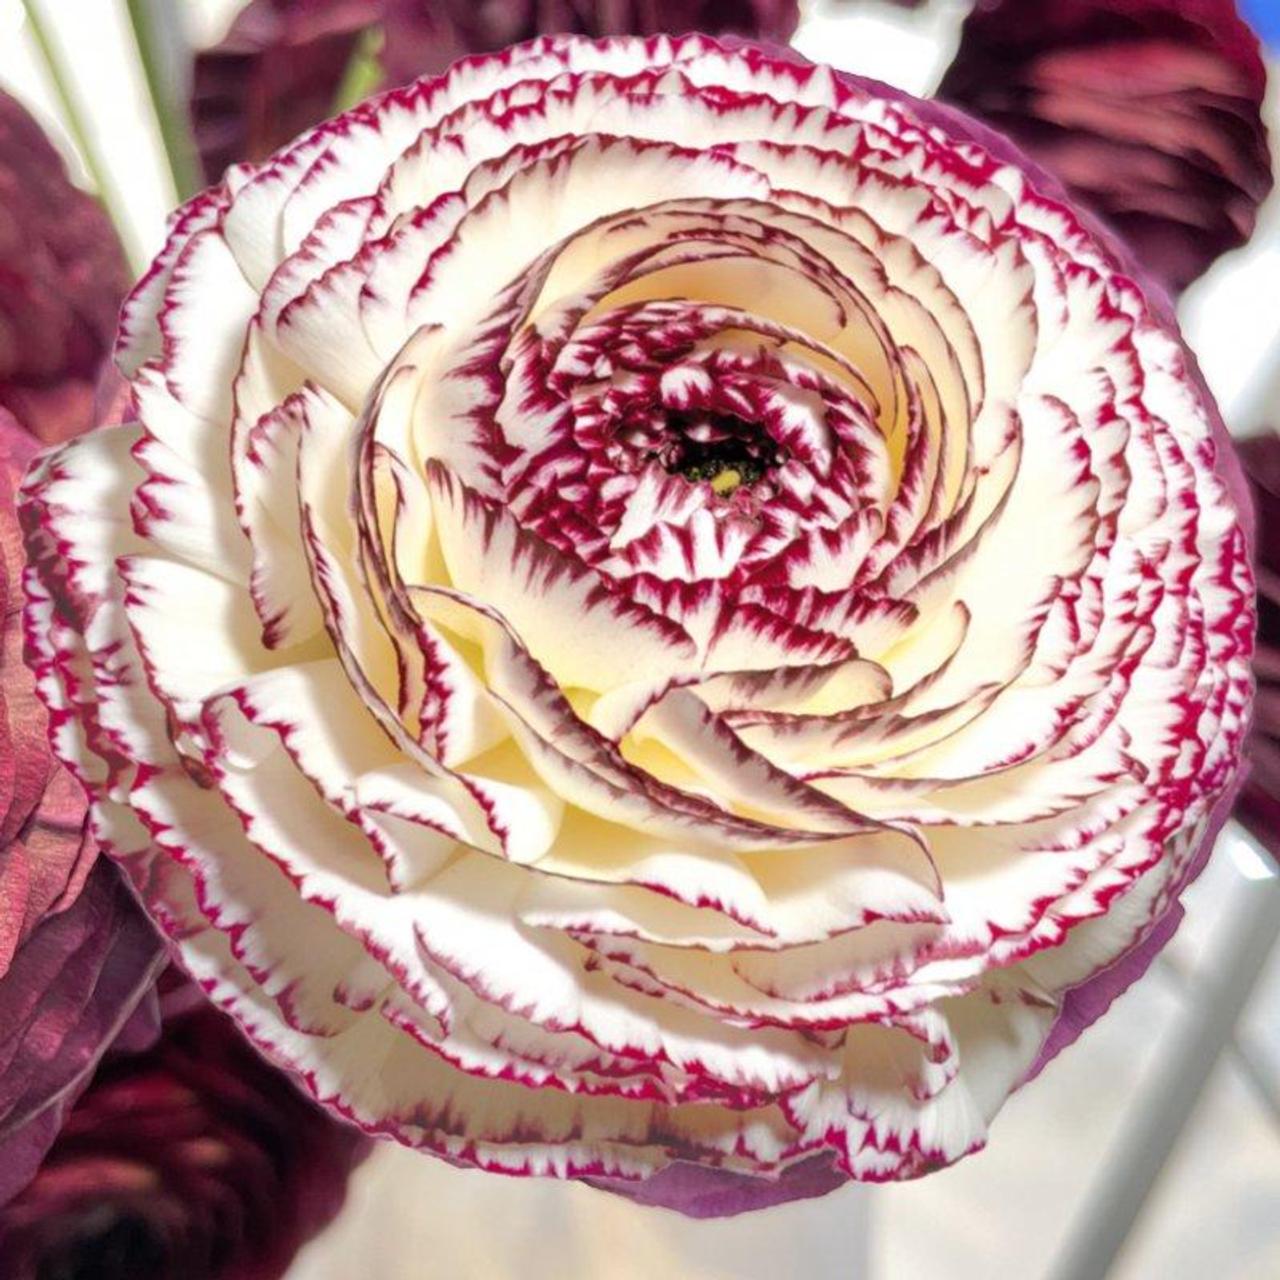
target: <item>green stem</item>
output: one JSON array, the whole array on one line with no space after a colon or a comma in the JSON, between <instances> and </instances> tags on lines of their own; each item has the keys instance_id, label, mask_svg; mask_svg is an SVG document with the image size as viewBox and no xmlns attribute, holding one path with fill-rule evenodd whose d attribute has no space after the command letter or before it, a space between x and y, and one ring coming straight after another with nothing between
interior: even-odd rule
<instances>
[{"instance_id":1,"label":"green stem","mask_svg":"<svg viewBox=\"0 0 1280 1280\"><path fill-rule=\"evenodd\" d=\"M96 148L91 141L79 103L70 88L68 70L59 51L51 39L37 0L22 0L29 26L62 111L63 120L70 133L90 179L129 254L131 264L136 273L144 267L145 261L134 241L130 226L124 216L124 204L115 188Z\"/></svg>"},{"instance_id":2,"label":"green stem","mask_svg":"<svg viewBox=\"0 0 1280 1280\"><path fill-rule=\"evenodd\" d=\"M382 82L383 74L379 60L384 35L379 27L373 25L361 33L353 49L335 93L332 105L332 114L340 114L363 100L378 89Z\"/></svg>"},{"instance_id":3,"label":"green stem","mask_svg":"<svg viewBox=\"0 0 1280 1280\"><path fill-rule=\"evenodd\" d=\"M166 72L164 48L156 37L156 29L148 0L125 0L140 61L178 200L185 201L202 188L203 184L197 162L197 154L186 103L177 101L174 78Z\"/></svg>"}]
</instances>

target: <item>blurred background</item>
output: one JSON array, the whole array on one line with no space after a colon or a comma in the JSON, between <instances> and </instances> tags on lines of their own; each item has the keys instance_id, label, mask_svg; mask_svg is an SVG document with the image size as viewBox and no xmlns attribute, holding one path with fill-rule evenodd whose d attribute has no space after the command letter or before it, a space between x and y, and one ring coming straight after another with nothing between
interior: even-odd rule
<instances>
[{"instance_id":1,"label":"blurred background","mask_svg":"<svg viewBox=\"0 0 1280 1280\"><path fill-rule=\"evenodd\" d=\"M298 1256L289 1280L485 1277L730 1280L764 1277L983 1278L1007 1273L1033 1280L1149 1280L1271 1280L1280 1275L1280 953L1270 946L1277 926L1275 863L1239 827L1231 827L1188 899L1188 919L1156 967L1085 1038L1012 1101L995 1124L991 1149L920 1183L850 1190L735 1221L696 1224L576 1186L509 1180L453 1170L437 1161L385 1145L358 1171L343 1215ZM141 12L151 21L151 89L185 103L192 89L190 52L223 42L243 0L0 0L0 86L30 107L63 152L77 183L106 197L135 273L161 244L164 220L181 192L203 182L170 158L129 20ZM1280 375L1280 199L1266 200L1249 243L1225 255L1180 296L1180 319L1230 425L1243 436L1276 425ZM926 95L935 89L954 54L968 4L955 0L910 4L888 0L817 0L804 6L794 44L805 54ZM1265 40L1272 81L1280 54L1280 2L1254 0L1242 8ZM1280 98L1273 82L1265 107L1273 149L1280 134ZM344 51L348 93L359 95L358 63Z\"/></svg>"}]
</instances>

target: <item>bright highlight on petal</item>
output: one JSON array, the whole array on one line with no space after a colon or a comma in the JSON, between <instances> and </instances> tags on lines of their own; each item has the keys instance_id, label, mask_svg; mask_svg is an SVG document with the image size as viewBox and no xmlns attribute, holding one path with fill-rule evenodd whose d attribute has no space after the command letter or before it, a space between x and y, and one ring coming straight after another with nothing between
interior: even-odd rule
<instances>
[{"instance_id":1,"label":"bright highlight on petal","mask_svg":"<svg viewBox=\"0 0 1280 1280\"><path fill-rule=\"evenodd\" d=\"M530 43L370 101L194 202L126 308L119 358L134 382L140 420L45 458L26 488L40 598L53 615L39 673L67 763L92 792L101 834L209 994L321 1100L369 1130L485 1169L582 1178L699 1213L678 1163L695 1165L721 1212L931 1170L978 1149L1006 1096L1082 1025L1080 984L1124 985L1123 960L1175 909L1236 773L1248 710L1252 587L1216 416L1166 315L1148 305L1117 259L989 133L985 150L963 118L816 67L694 38Z\"/></svg>"}]
</instances>

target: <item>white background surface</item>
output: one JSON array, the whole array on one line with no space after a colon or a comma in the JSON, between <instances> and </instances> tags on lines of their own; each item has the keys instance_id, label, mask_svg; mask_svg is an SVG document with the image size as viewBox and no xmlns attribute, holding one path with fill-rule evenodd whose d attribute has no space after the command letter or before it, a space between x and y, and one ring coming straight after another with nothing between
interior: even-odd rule
<instances>
[{"instance_id":1,"label":"white background surface","mask_svg":"<svg viewBox=\"0 0 1280 1280\"><path fill-rule=\"evenodd\" d=\"M1043 1277L1122 1118L1136 1100L1199 962L1229 930L1244 880L1229 854L1221 852L1192 895L1190 917L1164 961L1084 1039L1007 1106L986 1152L916 1184L841 1191L829 1197L729 1222L693 1223L582 1188L458 1172L428 1157L385 1146L358 1174L343 1218L302 1253L288 1280L552 1280L666 1280L824 1280ZM1280 1134L1276 1112L1233 1054L1221 1065L1115 1275L1118 1280L1273 1280L1280 1275ZM126 241L139 266L158 246L172 193L119 0L43 0L55 37L77 69L75 88L127 207ZM1280 205L1270 204L1252 245L1224 260L1184 301L1183 323L1230 422L1249 431L1280 415ZM921 91L930 89L947 61L962 7L958 0L935 0L917 20L871 1L857 20L835 2L813 5L797 43L805 53ZM0 0L0 85L21 97L53 131L82 176L16 0ZM1272 1089L1280 1068L1280 965L1272 967L1240 1034L1256 1062L1270 1064ZM217 38L237 6L237 0L170 0L196 44Z\"/></svg>"}]
</instances>

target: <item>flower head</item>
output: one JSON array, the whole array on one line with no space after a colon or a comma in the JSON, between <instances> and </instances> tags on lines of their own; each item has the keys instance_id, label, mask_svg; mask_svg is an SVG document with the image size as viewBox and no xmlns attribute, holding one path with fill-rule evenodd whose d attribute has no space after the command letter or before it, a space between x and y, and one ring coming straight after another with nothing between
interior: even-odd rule
<instances>
[{"instance_id":1,"label":"flower head","mask_svg":"<svg viewBox=\"0 0 1280 1280\"><path fill-rule=\"evenodd\" d=\"M0 92L0 409L6 409L33 435L46 442L57 442L88 428L92 419L93 384L115 331L119 303L127 287L127 271L119 241L101 205L70 183L62 160L33 118L12 97Z\"/></svg>"},{"instance_id":2,"label":"flower head","mask_svg":"<svg viewBox=\"0 0 1280 1280\"><path fill-rule=\"evenodd\" d=\"M9 1280L257 1280L278 1280L300 1247L335 1215L344 1200L349 1174L369 1147L357 1130L330 1119L253 1051L222 1014L205 1006L166 1023L161 1041L143 1054L111 1054L73 1109L34 1181L0 1212L0 1261Z\"/></svg>"},{"instance_id":3,"label":"flower head","mask_svg":"<svg viewBox=\"0 0 1280 1280\"><path fill-rule=\"evenodd\" d=\"M1166 311L1008 143L951 111L756 48L689 39L536 41L375 99L192 202L125 308L120 348L139 418L50 457L30 480L31 632L47 636L40 685L70 729L59 741L120 861L198 979L274 1060L363 1127L471 1166L593 1179L646 1200L711 1214L935 1168L978 1148L1007 1094L1099 1013L1167 934L1236 776L1250 692L1252 588L1224 428Z\"/></svg>"},{"instance_id":4,"label":"flower head","mask_svg":"<svg viewBox=\"0 0 1280 1280\"><path fill-rule=\"evenodd\" d=\"M1257 208L1272 186L1271 163L1260 109L1267 82L1256 39L1231 0L981 0L965 23L957 55L939 90L940 95L1003 130L1064 182L1072 196L1101 215L1127 240L1144 266L1176 292L1192 282L1222 253L1245 242L1253 229Z\"/></svg>"}]
</instances>

